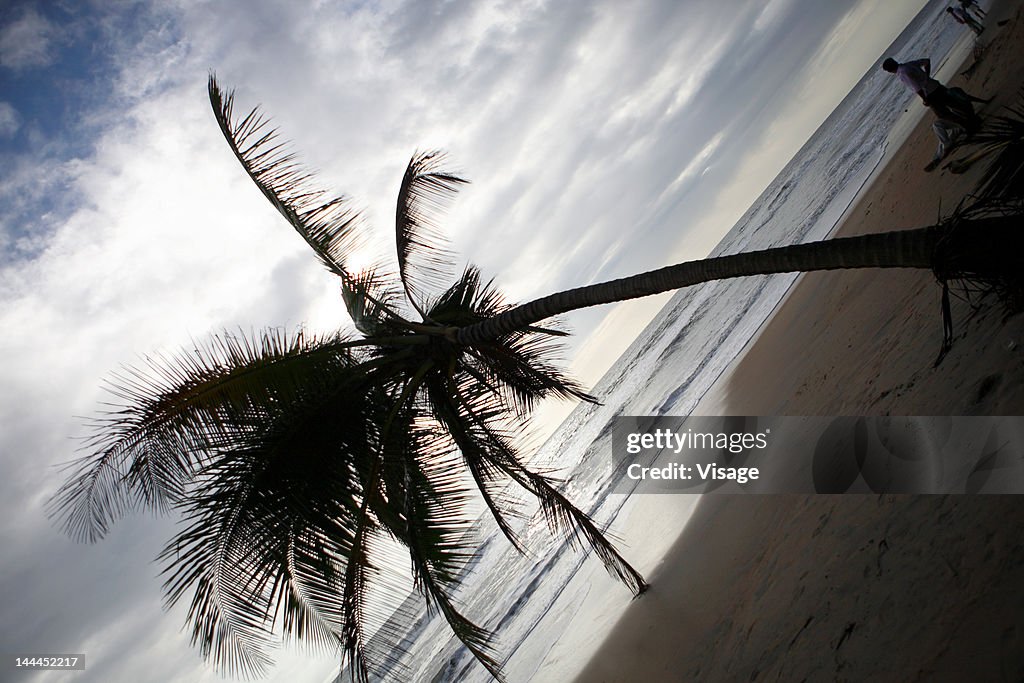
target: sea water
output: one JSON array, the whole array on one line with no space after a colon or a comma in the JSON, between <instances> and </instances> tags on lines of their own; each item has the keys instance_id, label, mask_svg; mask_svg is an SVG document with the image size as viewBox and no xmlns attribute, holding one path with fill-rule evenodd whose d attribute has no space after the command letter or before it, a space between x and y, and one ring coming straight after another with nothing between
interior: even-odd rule
<instances>
[{"instance_id":1,"label":"sea water","mask_svg":"<svg viewBox=\"0 0 1024 683\"><path fill-rule=\"evenodd\" d=\"M610 523L626 502L626 496L608 494L615 482L610 465L611 422L618 415L688 415L782 300L797 276L790 274L712 282L677 292L594 389L602 404L581 404L546 442L531 463L573 464L562 488L571 501L601 523ZM877 169L905 111L921 105L896 79L874 68L866 74L714 250L713 256L819 240L829 236ZM551 533L537 514L521 530L532 556L519 556L489 520L482 520L483 543L474 566L457 597L465 615L498 634L496 648L513 678L545 680L543 671L535 671L587 594L578 584L586 580L582 565L600 561ZM423 609L407 630L401 678L427 682L492 680L451 632L444 619ZM944 15L945 0L932 0L886 53L905 59L928 55L936 72L950 54L968 44L967 31ZM373 679L395 680L396 672L374 671ZM405 607L422 604L422 597L413 594Z\"/></svg>"}]
</instances>

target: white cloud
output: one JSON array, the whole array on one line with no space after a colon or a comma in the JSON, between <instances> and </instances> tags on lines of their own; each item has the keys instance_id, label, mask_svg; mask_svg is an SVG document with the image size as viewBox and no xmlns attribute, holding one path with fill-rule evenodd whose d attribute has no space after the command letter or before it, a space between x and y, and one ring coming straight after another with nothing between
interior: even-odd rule
<instances>
[{"instance_id":1,"label":"white cloud","mask_svg":"<svg viewBox=\"0 0 1024 683\"><path fill-rule=\"evenodd\" d=\"M724 132L720 132L712 138L682 170L672 183L662 192L656 203L661 203L666 197L678 193L684 184L705 173L708 169L709 162L724 139Z\"/></svg>"},{"instance_id":2,"label":"white cloud","mask_svg":"<svg viewBox=\"0 0 1024 683\"><path fill-rule=\"evenodd\" d=\"M780 21L785 14L790 8L794 4L794 0L771 0L765 4L753 25L753 31L758 32L763 31Z\"/></svg>"},{"instance_id":3,"label":"white cloud","mask_svg":"<svg viewBox=\"0 0 1024 683\"><path fill-rule=\"evenodd\" d=\"M15 108L9 102L0 101L0 137L13 137L17 132L21 125L21 118Z\"/></svg>"},{"instance_id":4,"label":"white cloud","mask_svg":"<svg viewBox=\"0 0 1024 683\"><path fill-rule=\"evenodd\" d=\"M57 33L55 26L31 7L23 10L18 18L0 28L0 66L18 70L33 67L44 67L50 65L56 58L54 39Z\"/></svg>"}]
</instances>

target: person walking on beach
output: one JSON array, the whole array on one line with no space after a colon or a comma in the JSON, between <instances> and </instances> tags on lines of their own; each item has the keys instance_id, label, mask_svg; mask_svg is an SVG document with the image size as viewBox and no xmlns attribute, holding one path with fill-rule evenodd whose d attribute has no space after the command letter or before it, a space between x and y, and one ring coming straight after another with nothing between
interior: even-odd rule
<instances>
[{"instance_id":1,"label":"person walking on beach","mask_svg":"<svg viewBox=\"0 0 1024 683\"><path fill-rule=\"evenodd\" d=\"M959 3L962 9L966 12L974 12L978 20L983 20L986 14L986 13L975 0L959 0Z\"/></svg>"},{"instance_id":2,"label":"person walking on beach","mask_svg":"<svg viewBox=\"0 0 1024 683\"><path fill-rule=\"evenodd\" d=\"M955 20L959 23L968 26L976 35L980 36L984 29L980 22L972 16L962 7L947 7L946 12Z\"/></svg>"},{"instance_id":3,"label":"person walking on beach","mask_svg":"<svg viewBox=\"0 0 1024 683\"><path fill-rule=\"evenodd\" d=\"M980 126L980 119L973 109L973 102L985 103L990 100L974 97L959 88L948 88L930 76L930 59L926 58L901 63L890 57L885 60L882 65L883 70L896 75L904 85L920 97L925 105L929 107L938 118L953 121L963 126L968 132L972 132Z\"/></svg>"}]
</instances>

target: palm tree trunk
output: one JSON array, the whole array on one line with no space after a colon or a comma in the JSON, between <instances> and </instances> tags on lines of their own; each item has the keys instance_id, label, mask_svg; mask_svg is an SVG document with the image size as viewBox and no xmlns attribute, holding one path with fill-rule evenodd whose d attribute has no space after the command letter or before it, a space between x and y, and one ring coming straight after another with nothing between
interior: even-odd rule
<instances>
[{"instance_id":1,"label":"palm tree trunk","mask_svg":"<svg viewBox=\"0 0 1024 683\"><path fill-rule=\"evenodd\" d=\"M828 240L687 262L629 277L560 292L515 307L502 314L458 330L454 337L457 344L468 345L496 338L553 316L581 308L638 298L714 280L744 276L840 269L871 268L912 268L933 270L942 277L958 277L943 264L956 261L956 272L978 273L995 260L1001 271L1019 269L1022 228L1019 217L1001 217L961 220L956 228L957 238L951 239L949 227L939 226ZM1000 246L1001 239L1008 236L1013 245ZM965 241L980 248L964 249ZM1008 259L1014 260L1009 266L1003 262Z\"/></svg>"}]
</instances>

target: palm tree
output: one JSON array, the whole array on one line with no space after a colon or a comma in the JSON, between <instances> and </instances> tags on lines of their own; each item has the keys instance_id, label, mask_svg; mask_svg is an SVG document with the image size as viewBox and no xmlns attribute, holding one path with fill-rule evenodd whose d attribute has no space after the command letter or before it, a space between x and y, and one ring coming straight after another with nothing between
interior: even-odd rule
<instances>
[{"instance_id":1,"label":"palm tree","mask_svg":"<svg viewBox=\"0 0 1024 683\"><path fill-rule=\"evenodd\" d=\"M51 512L75 538L95 542L122 514L135 509L180 510L186 523L157 558L165 565L165 595L171 605L190 592L192 639L223 671L258 676L269 664L268 650L275 633L341 650L354 678L366 681L370 665L398 666L401 634L388 618L406 597L393 548L407 553L414 585L491 675L502 677L489 632L462 614L453 592L474 556L472 497L478 496L513 547L524 549L515 520L524 514L508 487L513 484L536 497L550 527L592 547L608 569L638 595L647 585L588 516L569 501L550 478L529 469L513 438L542 397L595 400L557 369L558 331L543 321L578 308L634 298L724 277L841 268L888 267L932 269L944 283L956 278L1011 279L1022 271L1019 221L1007 211L972 208L937 226L711 258L568 291L512 307L472 266L451 277L452 258L435 227L437 211L465 180L442 169L443 155L431 152L413 155L399 189L396 218L397 273L381 265L353 273L346 264L361 235L360 219L345 199L318 192L257 109L236 120L232 100L211 75L208 92L217 122L229 146L257 186L339 280L342 294L359 336L341 334L320 337L271 331L255 337L225 335L176 358L158 358L115 377L111 385L121 404L96 420L86 456L70 464L70 476L51 501ZM369 638L368 624L385 622L384 638Z\"/></svg>"}]
</instances>

